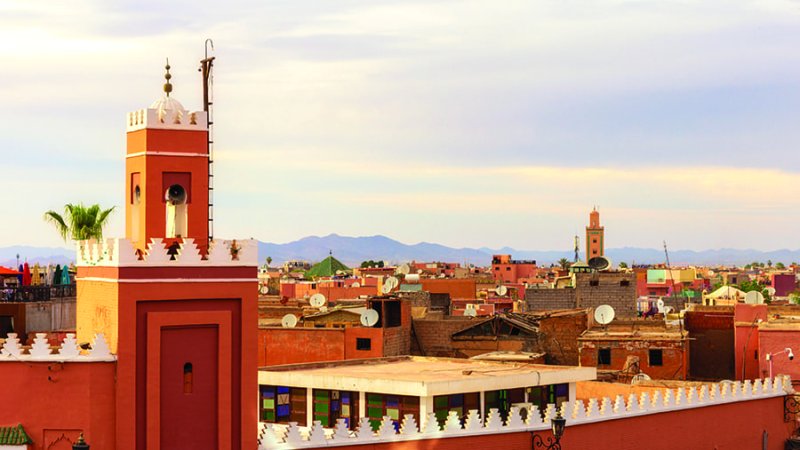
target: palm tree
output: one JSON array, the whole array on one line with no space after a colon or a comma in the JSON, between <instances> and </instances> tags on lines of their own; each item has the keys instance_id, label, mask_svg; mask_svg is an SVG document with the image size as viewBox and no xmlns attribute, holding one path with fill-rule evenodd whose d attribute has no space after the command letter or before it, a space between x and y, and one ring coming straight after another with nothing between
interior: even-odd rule
<instances>
[{"instance_id":1,"label":"palm tree","mask_svg":"<svg viewBox=\"0 0 800 450\"><path fill-rule=\"evenodd\" d=\"M65 240L70 239L75 240L98 239L102 238L103 231L103 227L107 224L109 216L116 207L112 207L104 210L97 204L86 207L82 204L67 204L64 208L64 216L52 210L47 211L44 215L44 219L54 225L61 236Z\"/></svg>"},{"instance_id":2,"label":"palm tree","mask_svg":"<svg viewBox=\"0 0 800 450\"><path fill-rule=\"evenodd\" d=\"M566 270L570 265L570 263L568 259L566 258L561 258L560 260L559 258L558 264L560 265L561 269Z\"/></svg>"}]
</instances>

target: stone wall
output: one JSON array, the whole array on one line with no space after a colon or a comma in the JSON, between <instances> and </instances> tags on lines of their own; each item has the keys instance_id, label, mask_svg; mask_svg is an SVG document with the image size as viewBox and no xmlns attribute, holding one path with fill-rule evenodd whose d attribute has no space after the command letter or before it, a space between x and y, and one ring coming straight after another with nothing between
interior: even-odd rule
<instances>
[{"instance_id":1,"label":"stone wall","mask_svg":"<svg viewBox=\"0 0 800 450\"><path fill-rule=\"evenodd\" d=\"M607 304L613 307L617 317L637 317L636 301L637 297L636 288L636 279L634 273L613 272L597 272L595 273L581 273L575 274L576 307L583 308L595 308L600 305Z\"/></svg>"},{"instance_id":2,"label":"stone wall","mask_svg":"<svg viewBox=\"0 0 800 450\"><path fill-rule=\"evenodd\" d=\"M546 353L546 364L579 366L579 347L577 339L583 332L589 328L589 313L588 309L586 313L558 316L545 318L539 321L539 347L541 351Z\"/></svg>"},{"instance_id":3,"label":"stone wall","mask_svg":"<svg viewBox=\"0 0 800 450\"><path fill-rule=\"evenodd\" d=\"M555 289L536 289L528 288L525 292L525 299L528 312L558 309L570 309L576 307L576 290L571 288Z\"/></svg>"},{"instance_id":4,"label":"stone wall","mask_svg":"<svg viewBox=\"0 0 800 450\"><path fill-rule=\"evenodd\" d=\"M453 357L457 354L452 344L451 336L455 333L474 325L478 319L473 319L466 317L446 317L433 315L422 319L413 319L413 328L412 347L416 350L411 353L426 356L434 356Z\"/></svg>"}]
</instances>

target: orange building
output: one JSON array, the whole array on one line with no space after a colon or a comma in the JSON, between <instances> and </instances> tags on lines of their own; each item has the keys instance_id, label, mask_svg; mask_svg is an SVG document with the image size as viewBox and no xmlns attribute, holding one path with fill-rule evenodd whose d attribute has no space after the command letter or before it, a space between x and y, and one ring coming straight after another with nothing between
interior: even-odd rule
<instances>
[{"instance_id":1,"label":"orange building","mask_svg":"<svg viewBox=\"0 0 800 450\"><path fill-rule=\"evenodd\" d=\"M604 256L604 227L600 225L600 215L595 206L589 217L589 226L586 227L586 261L588 262L591 258L599 256Z\"/></svg>"}]
</instances>

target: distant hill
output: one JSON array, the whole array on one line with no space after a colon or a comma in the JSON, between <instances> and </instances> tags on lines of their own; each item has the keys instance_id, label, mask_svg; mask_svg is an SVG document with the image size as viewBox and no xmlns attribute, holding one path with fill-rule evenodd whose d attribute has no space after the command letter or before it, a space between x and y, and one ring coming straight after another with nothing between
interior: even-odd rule
<instances>
[{"instance_id":1,"label":"distant hill","mask_svg":"<svg viewBox=\"0 0 800 450\"><path fill-rule=\"evenodd\" d=\"M322 260L331 252L337 259L351 266L356 265L365 260L385 260L392 263L399 263L413 260L428 261L466 262L481 265L490 265L492 254L510 254L516 259L534 259L541 265L555 263L561 258L573 259L571 251L541 251L519 250L508 247L499 249L483 248L453 248L431 243L406 244L381 235L365 237L349 237L332 234L324 237L312 236L284 244L259 242L259 257L262 262L269 255L275 264L294 259L314 262ZM786 250L763 251L750 249L714 249L701 251L683 250L670 251L670 264L742 265L755 261L791 262L800 260L800 250ZM663 249L653 249L625 247L606 250L606 254L615 264L619 262L642 264L664 263L665 257Z\"/></svg>"},{"instance_id":2,"label":"distant hill","mask_svg":"<svg viewBox=\"0 0 800 450\"><path fill-rule=\"evenodd\" d=\"M75 260L75 251L65 248L53 247L15 246L8 247L0 247L0 266L9 267L15 266L18 254L19 256L20 265L26 261L30 264L38 263L45 265L49 263L56 264L69 264Z\"/></svg>"},{"instance_id":3,"label":"distant hill","mask_svg":"<svg viewBox=\"0 0 800 450\"><path fill-rule=\"evenodd\" d=\"M270 255L275 265L291 260L322 261L331 251L337 259L352 267L365 260L384 260L395 264L413 260L428 261L465 262L483 266L490 265L492 254L510 254L516 259L534 259L541 265L555 263L561 258L573 259L571 251L542 251L521 250L505 247L500 249L482 248L453 248L433 243L406 244L381 235L361 237L351 237L332 234L322 237L310 236L292 242L281 244L258 242L260 262ZM769 261L788 263L800 261L800 250L783 249L770 251L747 249L712 249L703 251L683 250L670 251L670 262L674 265L696 264L701 265L742 265L755 261L764 262ZM22 261L45 263L64 264L75 260L73 249L55 247L12 246L0 248L0 265L10 267L15 265L17 253ZM663 249L623 247L605 250L614 264L621 262L641 264L664 263L665 257Z\"/></svg>"}]
</instances>

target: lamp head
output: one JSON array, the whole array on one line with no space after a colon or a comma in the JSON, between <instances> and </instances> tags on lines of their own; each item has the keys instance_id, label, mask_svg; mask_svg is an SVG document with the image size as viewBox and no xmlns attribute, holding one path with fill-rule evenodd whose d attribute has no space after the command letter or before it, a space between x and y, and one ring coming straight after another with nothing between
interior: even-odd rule
<instances>
[{"instance_id":1,"label":"lamp head","mask_svg":"<svg viewBox=\"0 0 800 450\"><path fill-rule=\"evenodd\" d=\"M793 360L794 356L793 352L791 348L787 348L785 349L787 352L789 360Z\"/></svg>"},{"instance_id":2,"label":"lamp head","mask_svg":"<svg viewBox=\"0 0 800 450\"><path fill-rule=\"evenodd\" d=\"M556 441L557 443L563 435L566 423L566 419L562 416L560 411L558 411L555 418L551 419L552 431Z\"/></svg>"}]
</instances>

